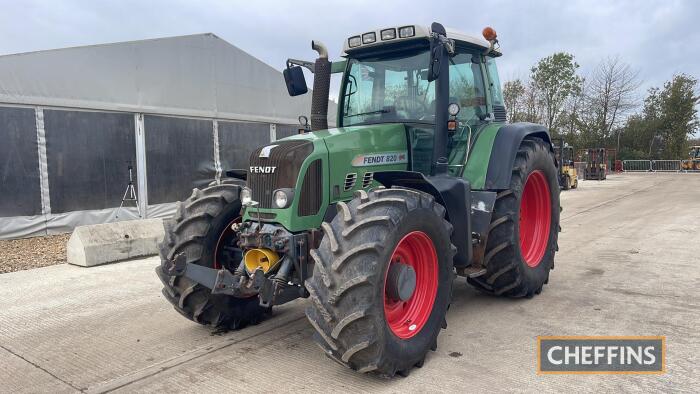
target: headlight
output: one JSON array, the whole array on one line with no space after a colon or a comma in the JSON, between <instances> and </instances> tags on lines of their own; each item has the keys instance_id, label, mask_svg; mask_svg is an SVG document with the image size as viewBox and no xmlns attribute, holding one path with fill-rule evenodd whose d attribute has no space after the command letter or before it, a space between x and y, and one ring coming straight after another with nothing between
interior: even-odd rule
<instances>
[{"instance_id":1,"label":"headlight","mask_svg":"<svg viewBox=\"0 0 700 394\"><path fill-rule=\"evenodd\" d=\"M287 206L288 202L288 197L286 193L282 190L277 190L274 194L274 199L275 205L279 208L284 208Z\"/></svg>"},{"instance_id":2,"label":"headlight","mask_svg":"<svg viewBox=\"0 0 700 394\"><path fill-rule=\"evenodd\" d=\"M414 26L405 26L400 28L399 29L399 36L400 38L404 38L411 37L415 35L415 31Z\"/></svg>"},{"instance_id":3,"label":"headlight","mask_svg":"<svg viewBox=\"0 0 700 394\"><path fill-rule=\"evenodd\" d=\"M242 205L246 205L250 203L252 200L252 192L250 188L245 187L241 190L240 194L240 198Z\"/></svg>"},{"instance_id":4,"label":"headlight","mask_svg":"<svg viewBox=\"0 0 700 394\"><path fill-rule=\"evenodd\" d=\"M350 48L352 48L357 47L361 45L361 40L360 36L353 36L355 37L350 37L348 40L348 44Z\"/></svg>"},{"instance_id":5,"label":"headlight","mask_svg":"<svg viewBox=\"0 0 700 394\"><path fill-rule=\"evenodd\" d=\"M284 189L278 189L273 192L273 200L275 207L280 208L286 208L290 206L293 199L294 193L293 189L286 188Z\"/></svg>"},{"instance_id":6,"label":"headlight","mask_svg":"<svg viewBox=\"0 0 700 394\"><path fill-rule=\"evenodd\" d=\"M392 28L391 29L387 29L381 30L380 35L382 40L388 40L395 39L396 37L396 29Z\"/></svg>"},{"instance_id":7,"label":"headlight","mask_svg":"<svg viewBox=\"0 0 700 394\"><path fill-rule=\"evenodd\" d=\"M450 103L448 106L448 112L451 116L455 116L459 113L460 109L459 105L456 103Z\"/></svg>"},{"instance_id":8,"label":"headlight","mask_svg":"<svg viewBox=\"0 0 700 394\"><path fill-rule=\"evenodd\" d=\"M362 43L365 44L370 44L376 42L376 33L374 32L370 32L368 33L362 34Z\"/></svg>"}]
</instances>

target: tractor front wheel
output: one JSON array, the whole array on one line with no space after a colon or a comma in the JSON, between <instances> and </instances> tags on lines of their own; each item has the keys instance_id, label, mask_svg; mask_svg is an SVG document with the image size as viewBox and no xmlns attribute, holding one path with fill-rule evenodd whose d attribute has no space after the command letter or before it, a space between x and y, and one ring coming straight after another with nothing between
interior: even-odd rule
<instances>
[{"instance_id":1,"label":"tractor front wheel","mask_svg":"<svg viewBox=\"0 0 700 394\"><path fill-rule=\"evenodd\" d=\"M541 292L544 284L548 282L550 270L554 267L554 257L557 249L560 209L559 197L560 191L557 179L557 170L554 164L554 156L546 142L539 138L523 139L516 156L509 189L498 192L490 226L483 265L488 269L485 275L475 278L468 278L468 282L477 288L487 293L512 297L530 297Z\"/></svg>"},{"instance_id":2,"label":"tractor front wheel","mask_svg":"<svg viewBox=\"0 0 700 394\"><path fill-rule=\"evenodd\" d=\"M450 302L453 275L452 260L456 250L450 240L452 226L444 219L445 209L428 194L409 189L389 188L367 192L359 191L349 203L337 203L338 213L331 223L322 223L325 235L318 249L310 251L315 264L313 277L305 283L312 302L305 313L316 331L315 340L328 356L342 364L360 372L373 372L384 376L405 375L413 366L421 366L427 352L437 347L437 335L446 326L445 315Z\"/></svg>"},{"instance_id":3,"label":"tractor front wheel","mask_svg":"<svg viewBox=\"0 0 700 394\"><path fill-rule=\"evenodd\" d=\"M165 263L184 253L188 262L210 268L234 271L242 258L242 251L236 246L238 235L231 226L241 219L240 185L225 181L220 184L211 186L202 190L194 189L192 195L186 200L178 203L174 216L163 221L165 233L163 241L160 245L161 266L156 267L156 272L164 285L162 293L175 309L188 319L203 325L211 325L220 329L235 329L259 322L269 313L270 309L260 307L258 297L239 298L227 295L211 294L211 290L182 276L169 276L164 273Z\"/></svg>"}]
</instances>

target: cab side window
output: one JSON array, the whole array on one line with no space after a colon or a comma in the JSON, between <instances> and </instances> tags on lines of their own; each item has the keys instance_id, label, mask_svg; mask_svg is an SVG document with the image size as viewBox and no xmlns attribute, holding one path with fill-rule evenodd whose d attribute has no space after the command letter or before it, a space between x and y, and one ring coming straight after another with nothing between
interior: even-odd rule
<instances>
[{"instance_id":1,"label":"cab side window","mask_svg":"<svg viewBox=\"0 0 700 394\"><path fill-rule=\"evenodd\" d=\"M486 64L487 71L493 104L493 110L496 121L506 121L506 114L501 85L497 69L495 58L487 57Z\"/></svg>"},{"instance_id":2,"label":"cab side window","mask_svg":"<svg viewBox=\"0 0 700 394\"><path fill-rule=\"evenodd\" d=\"M457 117L462 122L469 124L475 124L486 115L487 111L486 104L486 93L479 60L479 54L465 53L459 53L450 59L450 68L449 72L450 84L450 103L455 102L459 104L461 109Z\"/></svg>"}]
</instances>

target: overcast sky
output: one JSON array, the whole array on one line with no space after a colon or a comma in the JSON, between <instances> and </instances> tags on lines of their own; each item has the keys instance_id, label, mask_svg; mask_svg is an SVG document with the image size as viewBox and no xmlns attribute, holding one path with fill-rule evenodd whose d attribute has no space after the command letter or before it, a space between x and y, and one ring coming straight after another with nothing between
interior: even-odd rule
<instances>
[{"instance_id":1,"label":"overcast sky","mask_svg":"<svg viewBox=\"0 0 700 394\"><path fill-rule=\"evenodd\" d=\"M557 51L567 51L575 55L583 74L594 68L604 56L617 56L639 71L643 84L639 94L643 97L645 88L661 85L675 73L683 72L700 78L700 1L689 0L635 1L508 1L500 0L478 1L368 1L360 0L339 2L310 0L284 1L215 1L211 0L189 1L127 1L71 0L33 1L0 0L0 54L197 33L211 32L278 69L283 69L287 57L313 59L315 53L310 48L310 40L317 39L327 44L333 59L339 57L344 39L351 35L384 26L438 21L449 27L477 35L489 24L497 30L504 56L500 60L501 79L506 80L518 76L527 76L530 67L539 59Z\"/></svg>"}]
</instances>

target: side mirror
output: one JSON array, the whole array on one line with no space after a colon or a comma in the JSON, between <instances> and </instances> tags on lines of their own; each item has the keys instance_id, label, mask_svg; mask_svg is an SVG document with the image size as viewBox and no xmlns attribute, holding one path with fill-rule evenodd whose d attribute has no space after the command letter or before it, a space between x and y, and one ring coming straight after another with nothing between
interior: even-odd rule
<instances>
[{"instance_id":1,"label":"side mirror","mask_svg":"<svg viewBox=\"0 0 700 394\"><path fill-rule=\"evenodd\" d=\"M283 75L285 80L289 95L292 96L296 96L307 93L308 89L302 69L300 66L293 66L289 67L283 71Z\"/></svg>"},{"instance_id":2,"label":"side mirror","mask_svg":"<svg viewBox=\"0 0 700 394\"><path fill-rule=\"evenodd\" d=\"M439 77L440 71L441 53L442 49L440 46L432 46L430 51L431 53L430 59L430 63L427 75L427 81L431 82L435 81Z\"/></svg>"},{"instance_id":3,"label":"side mirror","mask_svg":"<svg viewBox=\"0 0 700 394\"><path fill-rule=\"evenodd\" d=\"M434 81L439 77L441 65L441 62L445 60L445 54L444 56L445 47L442 39L446 38L446 29L440 24L435 22L431 25L430 52L431 54L427 80L430 82Z\"/></svg>"}]
</instances>

